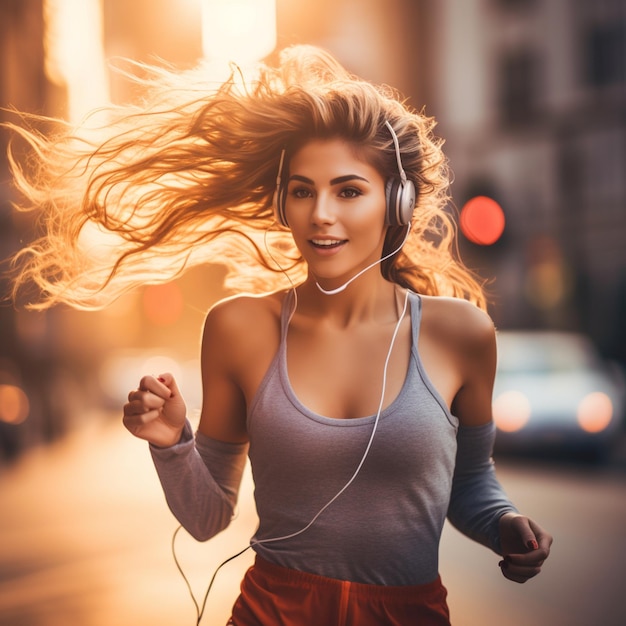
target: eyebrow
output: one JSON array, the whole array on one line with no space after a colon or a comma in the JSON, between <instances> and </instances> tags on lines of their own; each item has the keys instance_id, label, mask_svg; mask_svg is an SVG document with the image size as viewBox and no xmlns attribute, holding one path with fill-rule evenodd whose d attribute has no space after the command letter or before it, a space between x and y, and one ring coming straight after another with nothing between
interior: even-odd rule
<instances>
[{"instance_id":1,"label":"eyebrow","mask_svg":"<svg viewBox=\"0 0 626 626\"><path fill-rule=\"evenodd\" d=\"M360 180L369 183L369 180L363 177L354 174L350 174L331 179L330 184L335 185L339 184L353 180ZM314 185L314 181L312 179L299 175L295 174L289 177L289 181L296 180L310 185Z\"/></svg>"}]
</instances>

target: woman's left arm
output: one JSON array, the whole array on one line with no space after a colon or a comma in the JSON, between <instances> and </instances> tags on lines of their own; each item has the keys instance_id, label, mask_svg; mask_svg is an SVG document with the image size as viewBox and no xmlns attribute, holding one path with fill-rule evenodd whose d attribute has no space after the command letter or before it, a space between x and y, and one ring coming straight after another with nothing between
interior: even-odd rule
<instances>
[{"instance_id":1,"label":"woman's left arm","mask_svg":"<svg viewBox=\"0 0 626 626\"><path fill-rule=\"evenodd\" d=\"M457 437L457 454L448 515L450 522L464 534L490 548L504 557L499 564L504 576L511 580L522 583L540 572L542 564L549 554L553 538L534 521L519 513L507 496L496 477L492 456L495 437L495 427L492 417L492 397L496 363L495 329L489 317L477 309L467 306L464 311L467 322L456 327L463 330L456 336L462 382L451 409L460 421Z\"/></svg>"}]
</instances>

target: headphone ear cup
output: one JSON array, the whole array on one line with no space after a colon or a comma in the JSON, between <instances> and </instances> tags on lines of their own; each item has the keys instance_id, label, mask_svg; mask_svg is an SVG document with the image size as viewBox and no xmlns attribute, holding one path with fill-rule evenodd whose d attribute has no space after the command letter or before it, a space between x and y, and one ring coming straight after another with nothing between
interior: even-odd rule
<instances>
[{"instance_id":1,"label":"headphone ear cup","mask_svg":"<svg viewBox=\"0 0 626 626\"><path fill-rule=\"evenodd\" d=\"M279 185L274 194L273 202L273 206L275 219L278 223L280 225L284 227L288 227L288 225L285 213L285 209L286 189L283 185Z\"/></svg>"},{"instance_id":2,"label":"headphone ear cup","mask_svg":"<svg viewBox=\"0 0 626 626\"><path fill-rule=\"evenodd\" d=\"M407 225L412 220L417 198L416 188L412 180L408 180L403 184L402 193L399 203L399 209L400 225Z\"/></svg>"},{"instance_id":3,"label":"headphone ear cup","mask_svg":"<svg viewBox=\"0 0 626 626\"><path fill-rule=\"evenodd\" d=\"M411 220L416 202L416 194L414 182L407 180L404 184L400 178L393 178L387 181L385 193L386 195L386 216L385 223L392 226L407 225Z\"/></svg>"}]
</instances>

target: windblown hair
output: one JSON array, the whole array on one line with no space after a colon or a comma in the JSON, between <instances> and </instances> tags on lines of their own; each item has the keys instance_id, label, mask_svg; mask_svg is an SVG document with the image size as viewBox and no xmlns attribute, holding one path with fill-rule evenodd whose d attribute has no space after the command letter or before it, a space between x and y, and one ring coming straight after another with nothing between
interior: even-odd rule
<instances>
[{"instance_id":1,"label":"windblown hair","mask_svg":"<svg viewBox=\"0 0 626 626\"><path fill-rule=\"evenodd\" d=\"M41 134L28 125L43 119L25 115L23 124L10 127L30 144L31 161L23 163L9 153L14 180L23 199L16 208L36 212L42 230L38 239L15 255L14 298L23 288L35 285L40 293L30 306L41 309L59 302L80 308L100 308L136 285L169 281L194 265L209 262L224 264L228 268L227 287L262 292L285 287L284 270L297 282L307 271L288 231L276 225L272 208L281 151L288 157L310 138L343 138L387 178L399 175L394 145L385 121L396 129L405 173L416 185L418 197L410 234L402 250L380 266L385 278L423 294L463 297L485 307L481 285L456 257L454 222L449 212L449 170L438 139L433 135L434 120L408 107L394 91L351 76L330 54L309 46L295 46L282 52L278 66L260 65L253 80L244 85L236 67L228 80L216 86L201 76L202 67L182 74L155 67L141 82L149 94L140 106L111 107L98 113L106 121L98 128L84 125L76 130L56 120L56 132ZM399 245L406 231L405 227L390 227L383 255Z\"/></svg>"}]
</instances>

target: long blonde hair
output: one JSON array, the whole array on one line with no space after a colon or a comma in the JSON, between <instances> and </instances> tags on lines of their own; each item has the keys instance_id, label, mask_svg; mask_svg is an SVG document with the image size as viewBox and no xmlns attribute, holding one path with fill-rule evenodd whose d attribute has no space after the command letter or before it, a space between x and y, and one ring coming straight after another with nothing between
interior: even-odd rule
<instances>
[{"instance_id":1,"label":"long blonde hair","mask_svg":"<svg viewBox=\"0 0 626 626\"><path fill-rule=\"evenodd\" d=\"M277 67L261 64L253 80L244 85L235 69L228 80L214 87L201 76L202 68L182 74L153 67L141 83L149 89L141 106L109 107L102 126L73 129L56 120L56 131L42 135L27 125L42 119L25 115L22 124L9 126L28 142L33 157L26 164L9 155L14 181L23 198L16 208L36 212L43 234L14 257L14 298L25 288L36 286L38 293L29 305L38 309L62 302L78 308L98 308L140 284L170 281L191 266L212 261L226 265L228 287L262 292L286 286L283 270L299 281L307 271L288 231L276 226L272 206L281 151L288 155L310 137L339 137L347 139L387 177L398 174L394 145L384 121L391 123L398 137L404 170L417 187L418 197L410 234L401 252L381 265L385 277L422 294L463 297L485 307L481 285L459 260L455 250L455 224L449 210L449 171L440 140L433 135L434 120L408 107L391 88L376 86L349 74L330 54L309 46L295 46L282 51ZM384 251L395 249L404 235L404 228L390 227Z\"/></svg>"}]
</instances>

